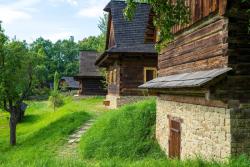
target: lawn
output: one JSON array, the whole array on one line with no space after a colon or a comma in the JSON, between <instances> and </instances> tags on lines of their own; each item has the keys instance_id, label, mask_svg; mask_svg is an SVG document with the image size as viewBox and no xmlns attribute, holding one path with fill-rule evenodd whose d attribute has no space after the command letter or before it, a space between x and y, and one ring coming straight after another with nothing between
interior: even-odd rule
<instances>
[{"instance_id":1,"label":"lawn","mask_svg":"<svg viewBox=\"0 0 250 167\"><path fill-rule=\"evenodd\" d=\"M22 123L18 125L17 132L17 140L18 144L14 147L10 147L8 143L8 135L7 120L8 114L1 112L0 127L0 166L7 167L74 167L82 166L109 167L125 167L129 166L134 167L173 167L224 167L228 166L235 167L250 167L250 160L245 157L241 157L236 159L232 159L227 163L206 162L200 159L183 161L167 159L165 155L160 149L155 139L155 101L154 99L141 102L123 107L117 110L107 111L102 105L102 98L95 98L80 100L73 100L68 97L65 101L65 105L58 109L54 112L48 105L47 101L33 102L29 102L29 107L27 111L25 119ZM59 151L67 142L68 137L75 130L85 122L98 115L97 121L87 133L82 137L77 149L78 156L74 157L63 157L59 156Z\"/></svg>"}]
</instances>

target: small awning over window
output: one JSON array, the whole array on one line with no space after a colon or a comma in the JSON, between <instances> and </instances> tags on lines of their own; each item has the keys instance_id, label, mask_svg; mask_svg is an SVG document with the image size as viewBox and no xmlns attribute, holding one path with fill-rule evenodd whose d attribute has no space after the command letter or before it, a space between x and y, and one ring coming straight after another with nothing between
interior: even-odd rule
<instances>
[{"instance_id":1,"label":"small awning over window","mask_svg":"<svg viewBox=\"0 0 250 167\"><path fill-rule=\"evenodd\" d=\"M159 89L164 88L178 88L195 87L199 87L204 85L215 78L221 75L226 73L231 70L233 70L230 68L222 68L218 69L215 69L206 71L202 71L187 73L173 75L162 77L157 78L146 83L138 87L140 87L140 88Z\"/></svg>"}]
</instances>

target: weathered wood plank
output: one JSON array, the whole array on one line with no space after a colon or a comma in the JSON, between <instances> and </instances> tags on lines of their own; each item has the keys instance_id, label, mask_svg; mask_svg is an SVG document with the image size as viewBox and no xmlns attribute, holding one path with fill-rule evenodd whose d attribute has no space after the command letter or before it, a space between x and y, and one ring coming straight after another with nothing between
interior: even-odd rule
<instances>
[{"instance_id":1,"label":"weathered wood plank","mask_svg":"<svg viewBox=\"0 0 250 167\"><path fill-rule=\"evenodd\" d=\"M175 66L170 67L165 69L161 69L161 67L159 71L159 76L163 76L175 74L181 73L185 73L189 72L198 71L207 70L217 68L222 68L227 66L228 58L227 56L218 56L216 57L211 58L204 60L202 60L190 63L183 64Z\"/></svg>"}]
</instances>

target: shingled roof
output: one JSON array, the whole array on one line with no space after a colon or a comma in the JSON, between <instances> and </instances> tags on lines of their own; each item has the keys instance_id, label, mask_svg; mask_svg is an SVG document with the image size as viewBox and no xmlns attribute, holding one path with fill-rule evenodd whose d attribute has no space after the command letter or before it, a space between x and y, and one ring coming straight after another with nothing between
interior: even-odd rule
<instances>
[{"instance_id":1,"label":"shingled roof","mask_svg":"<svg viewBox=\"0 0 250 167\"><path fill-rule=\"evenodd\" d=\"M98 56L99 56L97 52L91 51L81 51L80 54L80 63L79 74L74 78L85 77L101 77L101 75L98 69L99 68L95 66L95 62Z\"/></svg>"},{"instance_id":2,"label":"shingled roof","mask_svg":"<svg viewBox=\"0 0 250 167\"><path fill-rule=\"evenodd\" d=\"M131 21L125 20L124 16L123 11L126 7L126 3L123 1L112 1L105 7L104 11L109 12L111 13L114 27L115 39L115 43L117 48L122 47L124 48L129 46L133 47L137 45L143 45L145 42L145 35L146 29L148 22L148 17L150 13L151 8L150 5L143 3L138 3L134 18ZM147 45L146 43L145 48L150 48L152 52L156 52L154 48L154 45Z\"/></svg>"},{"instance_id":3,"label":"shingled roof","mask_svg":"<svg viewBox=\"0 0 250 167\"><path fill-rule=\"evenodd\" d=\"M149 5L145 3L138 3L137 6L134 17L131 21L126 20L124 17L123 12L126 7L126 3L123 1L111 0L108 4L104 9L104 11L109 12L110 12L112 19L114 28L115 46L112 47L106 50L104 54L98 58L97 62L104 58L104 56L108 53L148 53L157 54L154 44L146 44L145 41L145 37L146 29L148 24L149 16L151 9L150 5Z\"/></svg>"},{"instance_id":4,"label":"shingled roof","mask_svg":"<svg viewBox=\"0 0 250 167\"><path fill-rule=\"evenodd\" d=\"M161 77L154 79L138 87L142 88L155 89L160 89L179 88L198 87L202 86L213 80L217 77L222 75L232 70L231 68L222 68L218 69L214 69L205 71L199 71L187 73L185 73L173 75Z\"/></svg>"}]
</instances>

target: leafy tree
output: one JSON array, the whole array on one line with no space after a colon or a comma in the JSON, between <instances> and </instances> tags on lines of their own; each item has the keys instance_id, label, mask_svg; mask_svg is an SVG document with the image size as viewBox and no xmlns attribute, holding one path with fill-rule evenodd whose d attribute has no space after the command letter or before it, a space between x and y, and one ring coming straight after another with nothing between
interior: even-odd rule
<instances>
[{"instance_id":1,"label":"leafy tree","mask_svg":"<svg viewBox=\"0 0 250 167\"><path fill-rule=\"evenodd\" d=\"M109 14L105 13L104 12L103 17L100 17L98 25L98 27L101 32L101 34L102 34L106 35L107 31L108 21L108 15Z\"/></svg>"},{"instance_id":2,"label":"leafy tree","mask_svg":"<svg viewBox=\"0 0 250 167\"><path fill-rule=\"evenodd\" d=\"M37 64L36 59L37 55L29 51L27 44L25 42L15 41L9 41L7 37L5 36L4 31L0 28L0 95L1 93L0 100L0 107L4 110L10 113L10 144L15 146L16 142L16 130L17 120L18 116L22 109L23 102L28 96L33 84L34 77L35 77L34 73L34 69Z\"/></svg>"},{"instance_id":3,"label":"leafy tree","mask_svg":"<svg viewBox=\"0 0 250 167\"><path fill-rule=\"evenodd\" d=\"M79 46L80 50L91 51L102 51L104 47L105 36L103 35L98 35L100 36L95 37L97 36L91 36L82 40L83 41L79 41Z\"/></svg>"},{"instance_id":4,"label":"leafy tree","mask_svg":"<svg viewBox=\"0 0 250 167\"><path fill-rule=\"evenodd\" d=\"M78 49L79 51L78 45L74 40L72 36L70 39L64 40L59 40L55 43L52 43L51 41L43 39L44 38L39 38L31 44L31 48L32 50L40 55L44 55L44 59L41 61L43 62L39 68L38 66L38 70L40 78L39 80L41 84L39 85L45 86L49 85L49 83L53 81L54 75L54 71L58 71L61 75L68 76L72 76L78 73L79 66L78 55Z\"/></svg>"},{"instance_id":5,"label":"leafy tree","mask_svg":"<svg viewBox=\"0 0 250 167\"><path fill-rule=\"evenodd\" d=\"M63 101L60 93L58 89L59 87L59 80L60 78L58 72L55 72L54 77L54 89L53 89L49 98L49 101L54 110L55 111L57 107L61 107L59 106L63 105Z\"/></svg>"},{"instance_id":6,"label":"leafy tree","mask_svg":"<svg viewBox=\"0 0 250 167\"><path fill-rule=\"evenodd\" d=\"M161 40L165 41L169 41L173 38L173 34L171 32L172 27L177 24L178 24L182 25L188 23L190 19L190 14L189 10L185 4L185 0L176 0L176 4L175 2L174 4L172 0L126 0L127 4L128 4L124 11L124 15L130 20L133 18L136 7L136 3L138 2L149 3L152 7L154 14L155 14L154 19L155 26L159 29L160 29L161 36Z\"/></svg>"}]
</instances>

